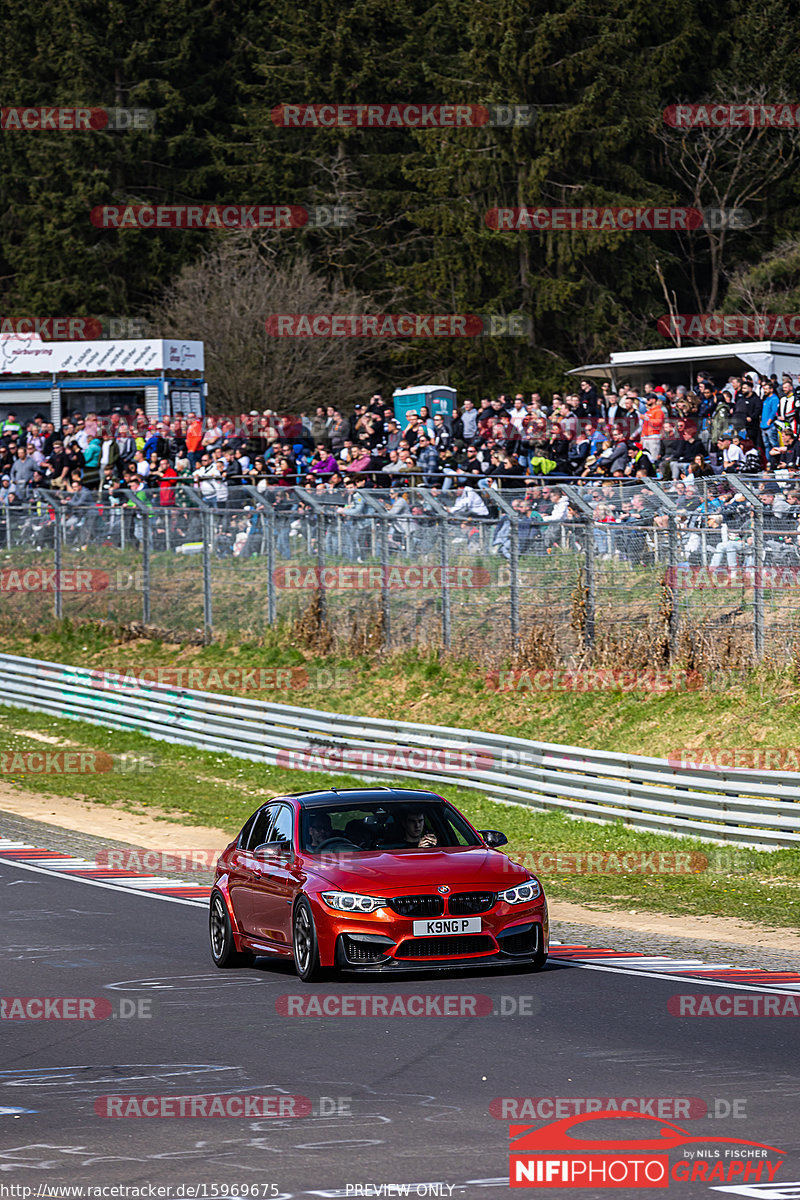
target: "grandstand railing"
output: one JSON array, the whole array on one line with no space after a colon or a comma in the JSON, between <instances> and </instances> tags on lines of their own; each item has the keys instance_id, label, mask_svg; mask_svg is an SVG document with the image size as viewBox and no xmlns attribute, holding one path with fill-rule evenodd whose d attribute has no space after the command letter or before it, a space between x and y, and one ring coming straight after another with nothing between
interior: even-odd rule
<instances>
[{"instance_id":1,"label":"grandstand railing","mask_svg":"<svg viewBox=\"0 0 800 1200\"><path fill-rule=\"evenodd\" d=\"M800 581L800 495L794 479L716 476L690 483L647 480L531 481L526 488L476 489L465 511L455 489L423 488L359 491L355 501L344 492L229 484L225 496L207 496L181 483L75 505L44 489L0 508L0 586L5 611L43 627L54 618L136 622L209 641L216 635L254 633L299 616L315 601L320 618L340 633L366 621L378 629L381 646L437 645L458 650L480 645L498 656L519 650L536 630L550 629L554 666L590 661L615 629L634 631L646 661L679 661L692 637L718 644L720 659L789 661L800 641L800 607L792 602ZM49 572L47 588L20 590L6 584L18 566ZM97 587L76 592L71 571L92 568ZM662 612L666 642L655 627ZM695 576L717 570L714 580Z\"/></svg>"}]
</instances>

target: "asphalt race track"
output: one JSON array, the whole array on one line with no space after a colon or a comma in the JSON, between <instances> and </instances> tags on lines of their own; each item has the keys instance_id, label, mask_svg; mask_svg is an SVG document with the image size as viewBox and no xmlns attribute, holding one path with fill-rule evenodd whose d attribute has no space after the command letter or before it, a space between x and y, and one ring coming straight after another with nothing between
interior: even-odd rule
<instances>
[{"instance_id":1,"label":"asphalt race track","mask_svg":"<svg viewBox=\"0 0 800 1200\"><path fill-rule=\"evenodd\" d=\"M0 1020L0 1197L25 1195L10 1185L31 1187L31 1198L63 1196L63 1185L205 1185L208 1198L259 1185L249 1196L397 1196L383 1184L440 1185L409 1194L487 1197L509 1191L508 1123L489 1114L492 1100L504 1097L696 1097L726 1117L670 1118L696 1135L742 1138L779 1147L787 1155L773 1183L744 1193L774 1197L800 1194L784 1182L800 1179L800 1018L784 1017L681 1018L668 1012L668 997L680 994L764 995L755 988L656 977L609 962L602 970L555 961L540 974L480 972L301 985L291 970L260 959L255 969L219 972L210 963L204 907L69 879L2 861L2 997L104 997L116 1015L98 1020ZM95 1111L101 1097L258 1096L309 1098L310 1116L108 1117ZM427 1003L461 1005L489 995L494 1013L476 1016L286 1016L284 996L373 996L428 996ZM671 1196L718 1195L710 1182L669 1182ZM584 1197L654 1195L652 1188L583 1189L573 1194ZM629 1122L643 1136L644 1119Z\"/></svg>"}]
</instances>

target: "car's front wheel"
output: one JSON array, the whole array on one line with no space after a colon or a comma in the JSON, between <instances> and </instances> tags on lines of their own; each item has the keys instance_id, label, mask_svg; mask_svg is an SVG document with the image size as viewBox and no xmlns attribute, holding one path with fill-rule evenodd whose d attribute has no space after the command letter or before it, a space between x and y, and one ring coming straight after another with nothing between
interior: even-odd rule
<instances>
[{"instance_id":1,"label":"car's front wheel","mask_svg":"<svg viewBox=\"0 0 800 1200\"><path fill-rule=\"evenodd\" d=\"M231 923L226 904L221 894L215 890L210 898L209 929L212 959L218 968L240 967L252 965L256 956L250 951L238 951L235 944Z\"/></svg>"},{"instance_id":2,"label":"car's front wheel","mask_svg":"<svg viewBox=\"0 0 800 1200\"><path fill-rule=\"evenodd\" d=\"M308 982L321 978L322 972L320 965L319 948L311 906L305 897L301 896L295 905L293 917L293 951L296 970L301 980Z\"/></svg>"}]
</instances>

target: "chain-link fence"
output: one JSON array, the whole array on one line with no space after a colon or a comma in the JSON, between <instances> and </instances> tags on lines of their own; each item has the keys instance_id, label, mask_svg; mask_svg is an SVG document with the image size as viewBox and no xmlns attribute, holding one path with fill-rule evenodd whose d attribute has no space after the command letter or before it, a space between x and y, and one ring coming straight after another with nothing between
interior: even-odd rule
<instances>
[{"instance_id":1,"label":"chain-link fence","mask_svg":"<svg viewBox=\"0 0 800 1200\"><path fill-rule=\"evenodd\" d=\"M692 483L625 480L538 482L524 488L465 487L376 490L349 483L344 490L232 486L223 502L180 484L166 498L159 488L120 492L87 504L45 489L0 507L0 598L4 614L28 628L42 628L59 618L142 624L202 642L221 635L256 636L277 622L303 620L334 643L365 652L382 647L441 646L474 656L513 655L533 666L599 663L648 667L680 663L738 667L766 658L785 662L793 653L799 627L795 599L800 582L800 486L791 480L713 476Z\"/></svg>"}]
</instances>

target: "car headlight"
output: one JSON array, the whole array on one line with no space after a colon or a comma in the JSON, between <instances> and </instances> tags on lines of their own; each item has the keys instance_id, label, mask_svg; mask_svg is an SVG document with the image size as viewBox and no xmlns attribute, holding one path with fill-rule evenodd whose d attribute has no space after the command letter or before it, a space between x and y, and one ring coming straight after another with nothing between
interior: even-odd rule
<instances>
[{"instance_id":1,"label":"car headlight","mask_svg":"<svg viewBox=\"0 0 800 1200\"><path fill-rule=\"evenodd\" d=\"M541 893L541 888L537 879L533 878L532 879L508 889L498 894L498 899L510 904L519 904L531 902L537 898Z\"/></svg>"},{"instance_id":2,"label":"car headlight","mask_svg":"<svg viewBox=\"0 0 800 1200\"><path fill-rule=\"evenodd\" d=\"M387 905L387 899L354 893L330 891L321 893L322 898L327 905L339 911L357 913L371 913Z\"/></svg>"}]
</instances>

